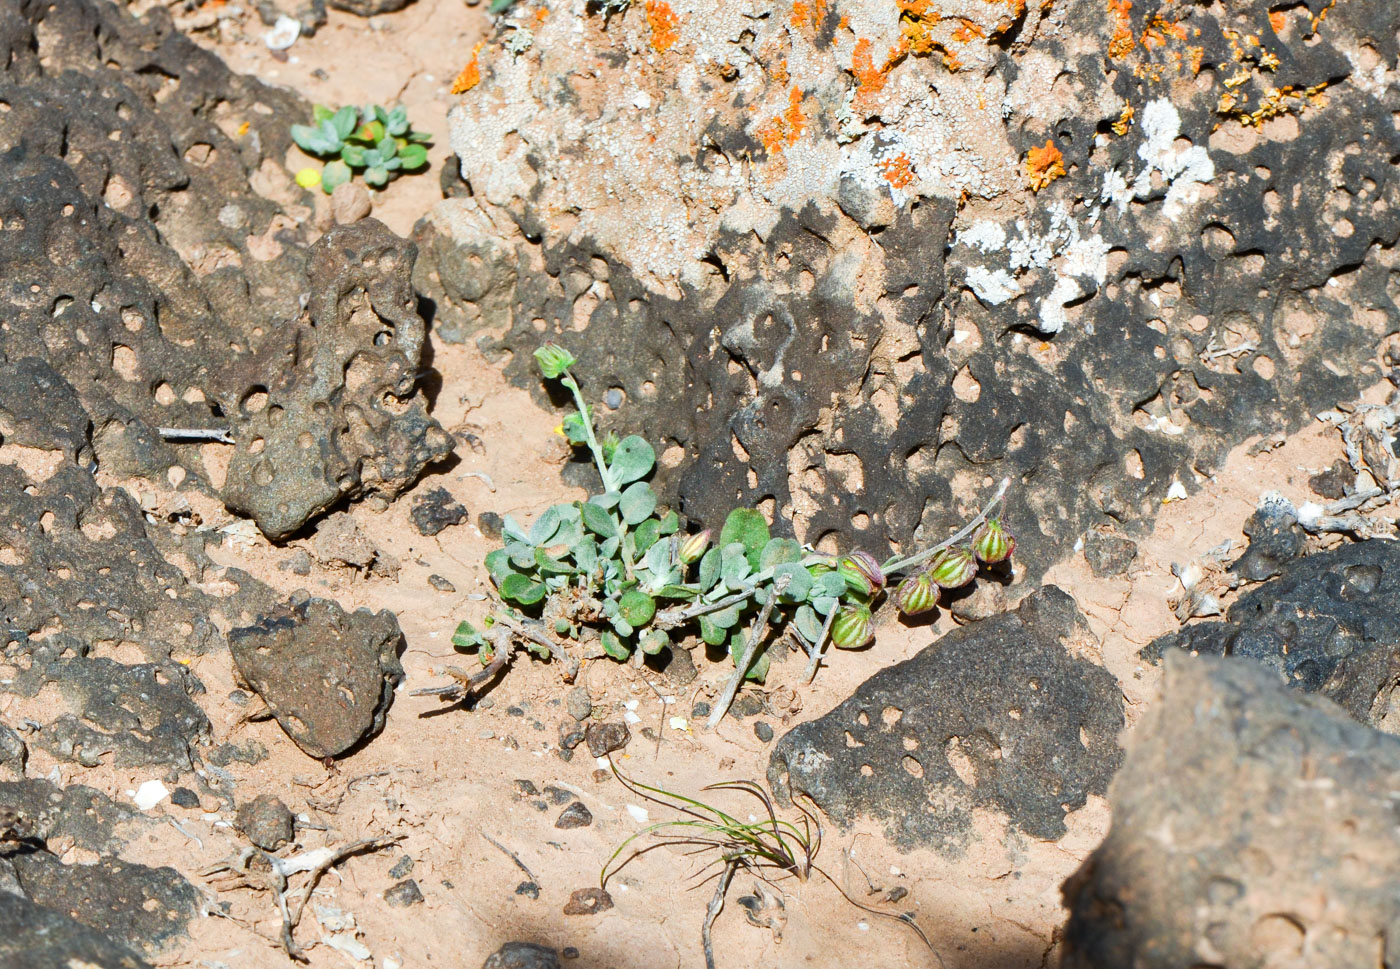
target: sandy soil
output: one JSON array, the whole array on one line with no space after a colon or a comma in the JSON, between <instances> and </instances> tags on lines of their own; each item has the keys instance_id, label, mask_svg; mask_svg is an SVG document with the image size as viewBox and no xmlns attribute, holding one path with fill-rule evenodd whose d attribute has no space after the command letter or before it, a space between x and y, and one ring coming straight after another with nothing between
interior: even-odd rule
<instances>
[{"instance_id":1,"label":"sandy soil","mask_svg":"<svg viewBox=\"0 0 1400 969\"><path fill-rule=\"evenodd\" d=\"M218 743L260 743L270 755L258 765L229 764L240 800L275 792L300 817L297 851L382 836L401 836L398 846L348 859L323 879L297 935L314 967L476 966L505 940L526 940L579 950L566 965L619 969L702 966L699 931L712 886L695 886L701 864L665 848L638 859L609 884L616 908L596 916L564 916L562 909L573 890L597 885L599 870L620 842L640 829L627 807L642 805L581 748L567 763L557 750L567 688L557 667L523 660L470 712L407 693L440 682L443 666L472 661L454 653L448 639L457 621L484 614L486 540L473 523L484 510L528 519L548 503L574 497L558 478L566 449L553 430L561 415L542 411L469 347L435 344L433 361L443 380L434 415L463 441L454 464L435 471L384 512L358 505L349 512L372 541L401 565L396 579L315 565L307 577L279 568L311 544L304 538L276 548L251 531L226 541L215 556L287 592L302 587L350 605L392 609L404 628L406 678L382 736L329 768L302 755L272 721L248 722L228 696L236 686L227 656L207 656L196 663ZM892 852L874 830L829 831L818 863L852 896L874 905L896 887L909 895L885 911L911 910L938 951L935 958L906 927L855 909L824 881L782 882L788 922L782 938L746 923L733 899L752 890L752 877L740 875L714 931L717 963L729 969L853 963L883 966L1032 967L1053 964L1056 930L1063 920L1058 888L1108 829L1107 806L1096 799L1069 818L1070 833L1056 845L1026 839L989 814L979 820L983 839L962 859ZM1241 527L1265 486L1304 501L1308 477L1342 455L1336 433L1312 426L1272 451L1241 446L1213 479L1182 472L1190 497L1167 504L1128 575L1098 580L1079 554L1055 568L1047 579L1073 593L1102 641L1102 663L1121 680L1131 722L1153 698L1158 672L1136 658L1143 644L1178 625L1166 601L1179 588L1169 568L1229 539L1242 547ZM232 65L327 102L403 101L415 123L438 135L431 175L401 179L377 200L376 214L402 233L438 198L437 173L446 150L447 87L486 25L484 13L457 0L421 0L401 13L365 21L333 12L331 24L275 61L260 40L265 27L249 19L246 40L217 46ZM764 777L769 749L753 733L755 719L782 729L830 710L870 673L914 654L952 626L945 613L929 628L887 623L868 652L835 654L810 689L799 685L802 663L777 663L763 694L795 688L801 711L725 722L715 734L667 724L717 692L729 668L704 664L696 681L678 688L659 674L604 661L585 665L579 679L606 718L640 717L620 768L640 780L690 794L719 779ZM128 850L132 860L175 865L228 912L195 921L192 942L166 964L235 969L288 965L271 897L246 889L222 888L196 874L244 846L215 801L198 809L154 808L173 820ZM441 486L467 506L472 518L430 539L419 535L408 518L413 495ZM588 807L595 819L588 828L555 829L562 803L540 810L517 792L520 781L559 788ZM93 784L124 800L149 774L62 766L64 779ZM337 912L354 916L354 934L373 956L366 964L329 946ZM382 894L401 877L416 879L425 900L396 908ZM538 899L515 891L528 879L539 884ZM437 591L428 576L444 577L457 591ZM412 873L389 876L406 855ZM36 753L34 773L53 767Z\"/></svg>"}]
</instances>

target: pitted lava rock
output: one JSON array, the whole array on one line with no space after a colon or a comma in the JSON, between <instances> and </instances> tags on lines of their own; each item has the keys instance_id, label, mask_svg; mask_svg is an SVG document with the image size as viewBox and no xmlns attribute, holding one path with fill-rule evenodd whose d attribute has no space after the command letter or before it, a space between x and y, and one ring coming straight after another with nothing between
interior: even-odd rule
<instances>
[{"instance_id":1,"label":"pitted lava rock","mask_svg":"<svg viewBox=\"0 0 1400 969\"><path fill-rule=\"evenodd\" d=\"M1212 965L1236 967L1393 965L1400 962L1400 942L1393 931L1400 918L1400 842L1395 837L1395 778L1400 772L1400 741L1350 720L1332 703L1288 690L1276 674L1250 662L1174 653L1166 657L1162 694L1135 729L1122 769L1109 788L1112 824L1107 837L1063 887L1065 905L1070 909L1061 964L1066 969L1132 966L1141 969Z\"/></svg>"},{"instance_id":2,"label":"pitted lava rock","mask_svg":"<svg viewBox=\"0 0 1400 969\"><path fill-rule=\"evenodd\" d=\"M1196 653L1248 658L1278 671L1294 689L1330 697L1360 722L1393 733L1400 733L1400 625L1400 551L1393 542L1371 540L1315 553L1285 565L1278 577L1243 593L1227 611L1225 621L1198 622L1154 641L1141 651L1144 658L1154 661L1178 649Z\"/></svg>"},{"instance_id":3,"label":"pitted lava rock","mask_svg":"<svg viewBox=\"0 0 1400 969\"><path fill-rule=\"evenodd\" d=\"M55 5L31 4L10 10L0 42L7 66L0 80L0 226L0 264L6 325L0 332L0 367L15 367L31 389L59 374L75 389L81 422L62 424L65 446L82 447L90 423L92 448L81 457L110 473L162 480L176 467L181 487L223 492L229 506L252 514L270 536L283 537L339 497L364 493L392 496L451 445L446 435L426 415L415 387L423 330L410 284L414 248L375 222L340 228L312 246L311 199L281 164L290 144L287 121L311 114L297 97L240 75L172 29L168 12L158 6L139 22L109 4L77 0ZM213 482L200 444L163 439L160 429L225 429L238 444L225 482ZM45 405L16 394L25 421Z\"/></svg>"},{"instance_id":4,"label":"pitted lava rock","mask_svg":"<svg viewBox=\"0 0 1400 969\"><path fill-rule=\"evenodd\" d=\"M1106 13L1102 0L1066 0L1002 18L996 4L960 4L940 21L864 0L833 0L820 26L786 10L757 22L739 0L722 0L683 18L675 46L659 54L639 4L615 16L572 11L535 27L528 52L481 51L482 79L452 111L453 141L473 197L444 199L416 233L433 260L417 283L437 303L444 334L511 351L507 374L537 388L529 353L547 338L573 347L590 394L623 388L627 403L606 421L685 455L658 482L701 525L718 525L732 506L773 502L776 520L794 519L798 537L885 550L947 533L964 521L1004 475L1014 482L1006 504L1024 577L1032 582L1089 530L1105 525L1139 537L1182 469L1214 467L1244 437L1288 430L1373 381L1371 356L1381 337L1400 328L1393 281L1400 268L1400 176L1390 160L1400 154L1400 87L1375 73L1396 62L1400 7L1384 0L1296 5L1275 18L1260 4L1183 5L1151 0ZM1030 191L1029 150L1051 141L1067 175ZM597 58L584 86L576 72L580 35ZM597 106L596 90L640 91ZM933 46L912 50L900 31L913 30ZM974 21L985 41L950 36Z\"/></svg>"},{"instance_id":5,"label":"pitted lava rock","mask_svg":"<svg viewBox=\"0 0 1400 969\"><path fill-rule=\"evenodd\" d=\"M1065 834L1065 814L1084 805L1089 794L1103 794L1120 758L1116 737L1124 722L1123 699L1116 681L1105 669L1072 652L1093 648L1092 638L1071 597L1049 585L1026 598L1016 610L951 631L911 659L879 671L825 717L794 727L774 748L768 773L770 785L781 795L806 794L843 828L865 816L881 823L892 843L906 850L925 846L956 857L973 839L973 812L979 808L1003 812L1015 827L1036 838L1055 840Z\"/></svg>"},{"instance_id":6,"label":"pitted lava rock","mask_svg":"<svg viewBox=\"0 0 1400 969\"><path fill-rule=\"evenodd\" d=\"M0 890L0 965L19 967L92 967L96 969L150 969L150 964L133 949L109 935L51 908L36 904L22 895Z\"/></svg>"},{"instance_id":7,"label":"pitted lava rock","mask_svg":"<svg viewBox=\"0 0 1400 969\"><path fill-rule=\"evenodd\" d=\"M343 496L369 493L391 498L412 483L425 465L451 452L451 439L427 414L416 383L426 330L409 280L416 249L373 218L330 229L311 249L309 274L310 298L306 315L269 333L254 353L236 363L225 385L228 404L243 416L223 495L230 508L250 515L270 538L283 538Z\"/></svg>"},{"instance_id":8,"label":"pitted lava rock","mask_svg":"<svg viewBox=\"0 0 1400 969\"><path fill-rule=\"evenodd\" d=\"M388 610L375 613L362 609L348 615L337 603L313 597L301 603L262 616L255 624L234 629L229 637L232 654L242 678L262 697L288 736L307 754L318 759L343 753L360 740L381 731L395 687L404 674L397 657L403 639L397 622Z\"/></svg>"},{"instance_id":9,"label":"pitted lava rock","mask_svg":"<svg viewBox=\"0 0 1400 969\"><path fill-rule=\"evenodd\" d=\"M254 845L267 851L274 851L292 840L295 833L293 816L284 803L274 795L262 794L238 806L236 817L237 827Z\"/></svg>"},{"instance_id":10,"label":"pitted lava rock","mask_svg":"<svg viewBox=\"0 0 1400 969\"><path fill-rule=\"evenodd\" d=\"M411 505L410 516L414 526L420 534L430 537L436 535L445 529L458 524L467 519L468 511L461 503L455 500L445 488L437 487L415 497Z\"/></svg>"},{"instance_id":11,"label":"pitted lava rock","mask_svg":"<svg viewBox=\"0 0 1400 969\"><path fill-rule=\"evenodd\" d=\"M93 864L65 864L47 850L15 853L9 859L24 895L35 903L67 913L80 922L113 937L129 947L150 957L170 953L187 935L185 925L199 914L203 900L200 892L171 867L153 868L106 856Z\"/></svg>"}]
</instances>

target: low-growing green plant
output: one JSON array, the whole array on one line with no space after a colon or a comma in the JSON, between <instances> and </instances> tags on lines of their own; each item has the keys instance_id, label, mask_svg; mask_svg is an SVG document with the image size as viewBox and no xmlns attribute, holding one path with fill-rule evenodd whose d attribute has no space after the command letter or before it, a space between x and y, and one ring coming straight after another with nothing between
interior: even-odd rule
<instances>
[{"instance_id":1,"label":"low-growing green plant","mask_svg":"<svg viewBox=\"0 0 1400 969\"><path fill-rule=\"evenodd\" d=\"M560 427L571 444L589 450L602 490L584 501L551 505L527 527L507 515L501 532L505 546L486 555L485 565L502 601L480 630L464 620L452 638L459 649L479 651L491 674L508 662L513 644L547 658L572 640L616 659L636 662L692 635L728 651L737 668L712 711L709 727L717 726L745 678L762 682L770 668L766 645L787 636L809 654L807 681L814 675L828 643L843 650L865 647L873 638L873 612L894 576L907 575L892 592L896 607L907 616L934 610L941 591L965 586L976 578L980 566L1007 561L1014 548L1014 537L991 513L1002 500L1008 483L1004 480L984 510L953 537L930 548L880 563L862 550L836 556L816 552L792 539L772 536L763 513L747 507L730 512L716 538L710 530L687 535L676 512L662 509L647 479L655 469L655 450L641 436L598 436L592 412L572 371L574 356L551 342L534 353L543 375L567 388L576 406ZM425 690L453 698L488 677L485 673L462 678L462 686Z\"/></svg>"},{"instance_id":2,"label":"low-growing green plant","mask_svg":"<svg viewBox=\"0 0 1400 969\"><path fill-rule=\"evenodd\" d=\"M345 106L336 111L319 104L314 106L312 125L291 125L291 137L302 150L318 158L330 159L319 172L313 168L303 169L297 176L298 183L309 188L319 184L328 195L359 172L368 186L381 187L402 172L414 172L427 167L427 146L432 143L429 134L412 129L403 105L387 110L378 104L365 107Z\"/></svg>"}]
</instances>

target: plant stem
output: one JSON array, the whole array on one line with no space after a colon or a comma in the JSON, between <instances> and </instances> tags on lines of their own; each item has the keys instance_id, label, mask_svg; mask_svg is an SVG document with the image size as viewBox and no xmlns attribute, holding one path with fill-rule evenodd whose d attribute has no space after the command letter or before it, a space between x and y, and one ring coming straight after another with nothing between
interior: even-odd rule
<instances>
[{"instance_id":1,"label":"plant stem","mask_svg":"<svg viewBox=\"0 0 1400 969\"><path fill-rule=\"evenodd\" d=\"M565 369L563 373L563 384L571 391L584 428L586 440L605 492L616 492L618 488L606 461L592 424L591 412L584 401L578 383L569 370ZM634 579L634 565L631 556L627 553L624 540L627 533L627 527L620 514L612 515L619 532L620 552L628 580Z\"/></svg>"},{"instance_id":2,"label":"plant stem","mask_svg":"<svg viewBox=\"0 0 1400 969\"><path fill-rule=\"evenodd\" d=\"M735 861L729 861L720 875L715 894L708 904L704 921L702 925L702 942L707 969L717 969L713 953L711 932L713 923L722 909L725 895L736 868Z\"/></svg>"},{"instance_id":3,"label":"plant stem","mask_svg":"<svg viewBox=\"0 0 1400 969\"><path fill-rule=\"evenodd\" d=\"M770 589L764 605L756 621L744 650L736 665L736 670L728 682L707 723L707 729L714 730L727 712L751 665L778 596L785 590L790 580L790 574L783 574L777 578Z\"/></svg>"},{"instance_id":4,"label":"plant stem","mask_svg":"<svg viewBox=\"0 0 1400 969\"><path fill-rule=\"evenodd\" d=\"M583 423L587 443L600 476L605 492L617 491L592 425L591 414L582 396L578 383L569 370L565 369L563 373L564 378L562 382L571 392Z\"/></svg>"},{"instance_id":5,"label":"plant stem","mask_svg":"<svg viewBox=\"0 0 1400 969\"><path fill-rule=\"evenodd\" d=\"M668 609L659 613L653 625L660 629L669 629L683 624L688 621L713 612L719 611L729 606L747 599L753 595L757 586L750 586L714 602L693 606L683 609Z\"/></svg>"},{"instance_id":6,"label":"plant stem","mask_svg":"<svg viewBox=\"0 0 1400 969\"><path fill-rule=\"evenodd\" d=\"M1010 477L1002 480L995 494L979 514L954 535L933 547L906 558L892 557L880 566L882 571L888 576L905 570L926 561L944 549L955 544L973 532L990 514L1002 500L1010 482Z\"/></svg>"},{"instance_id":7,"label":"plant stem","mask_svg":"<svg viewBox=\"0 0 1400 969\"><path fill-rule=\"evenodd\" d=\"M804 675L805 682L811 684L819 667L825 645L827 643L830 628L839 609L834 607L826 616L821 632L811 651L809 663Z\"/></svg>"}]
</instances>

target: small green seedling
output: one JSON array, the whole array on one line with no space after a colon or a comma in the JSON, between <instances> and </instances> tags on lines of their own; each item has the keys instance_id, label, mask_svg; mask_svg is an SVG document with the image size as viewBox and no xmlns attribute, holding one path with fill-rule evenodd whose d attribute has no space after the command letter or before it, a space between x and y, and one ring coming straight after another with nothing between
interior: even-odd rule
<instances>
[{"instance_id":1,"label":"small green seedling","mask_svg":"<svg viewBox=\"0 0 1400 969\"><path fill-rule=\"evenodd\" d=\"M319 184L327 195L359 173L367 185L380 189L401 172L416 172L428 166L427 147L432 142L429 134L411 129L404 106L388 110L376 104L362 109L347 105L336 111L319 104L314 106L313 125L291 125L291 135L295 143L308 154L329 160L319 172L313 168L304 169L296 175L298 183L309 188Z\"/></svg>"},{"instance_id":2,"label":"small green seedling","mask_svg":"<svg viewBox=\"0 0 1400 969\"><path fill-rule=\"evenodd\" d=\"M1004 481L982 513L951 538L928 549L881 563L861 550L838 556L820 554L790 538L772 536L766 518L757 509L739 508L729 513L716 539L710 530L685 535L678 514L662 508L647 479L655 468L655 449L640 436L598 436L590 408L571 369L577 361L567 350L549 342L534 353L544 378L557 381L571 393L577 409L565 417L560 429L569 442L590 452L602 490L586 500L550 505L528 528L506 515L502 531L505 546L486 555L485 565L502 603L481 629L462 621L452 640L460 650L477 650L488 669L453 686L421 691L456 698L502 668L516 645L545 658L560 652L577 668L564 644L573 642L617 660L637 662L691 636L727 650L736 667L707 724L713 729L724 715L745 678L763 682L769 668L768 647L786 638L808 654L807 681L814 677L828 643L842 649L861 649L873 640L873 614L892 576L909 573L892 594L901 613L912 616L935 609L941 591L965 586L976 578L980 566L1007 561L1015 540L992 511L1002 500L1009 481Z\"/></svg>"},{"instance_id":3,"label":"small green seedling","mask_svg":"<svg viewBox=\"0 0 1400 969\"><path fill-rule=\"evenodd\" d=\"M707 969L715 969L711 932L733 877L742 870L771 887L775 880L790 877L806 883L814 872L829 883L846 901L864 912L905 924L915 932L942 966L943 960L911 914L894 914L854 900L829 874L815 863L822 844L822 828L815 808L806 806L800 794L791 799L800 816L796 823L779 817L772 797L762 785L752 780L725 781L706 786L703 792L738 792L757 801L756 814L751 803L730 813L700 799L644 784L624 775L609 758L609 764L617 780L633 795L677 814L675 818L652 823L625 839L605 862L599 884L606 891L608 880L637 857L659 847L670 846L707 858L697 874L701 884L711 878L719 878L702 926L701 936ZM752 924L774 926L786 919L771 920L761 909L770 905L782 910L781 896L758 891L756 895L740 899ZM647 843L633 847L639 840Z\"/></svg>"}]
</instances>

